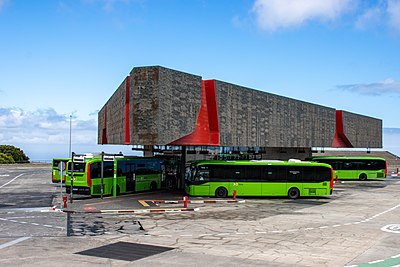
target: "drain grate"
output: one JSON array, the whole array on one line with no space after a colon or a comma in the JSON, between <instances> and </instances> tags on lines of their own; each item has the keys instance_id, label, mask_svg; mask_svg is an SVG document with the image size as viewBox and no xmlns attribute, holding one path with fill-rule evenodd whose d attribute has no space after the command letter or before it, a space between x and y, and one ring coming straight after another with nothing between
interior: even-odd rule
<instances>
[{"instance_id":1,"label":"drain grate","mask_svg":"<svg viewBox=\"0 0 400 267\"><path fill-rule=\"evenodd\" d=\"M120 260L129 261L133 261L165 252L168 251L173 250L173 248L141 244L125 242L118 242L116 243L99 247L75 253L76 254L91 256L113 259Z\"/></svg>"}]
</instances>

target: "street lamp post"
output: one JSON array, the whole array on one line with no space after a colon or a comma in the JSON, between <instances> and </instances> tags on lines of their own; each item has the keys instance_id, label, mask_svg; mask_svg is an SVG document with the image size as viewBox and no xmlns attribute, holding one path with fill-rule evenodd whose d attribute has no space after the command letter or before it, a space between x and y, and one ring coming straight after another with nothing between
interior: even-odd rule
<instances>
[{"instance_id":1,"label":"street lamp post","mask_svg":"<svg viewBox=\"0 0 400 267\"><path fill-rule=\"evenodd\" d=\"M70 115L70 119L69 132L69 154L67 155L71 156L72 144L72 115Z\"/></svg>"}]
</instances>

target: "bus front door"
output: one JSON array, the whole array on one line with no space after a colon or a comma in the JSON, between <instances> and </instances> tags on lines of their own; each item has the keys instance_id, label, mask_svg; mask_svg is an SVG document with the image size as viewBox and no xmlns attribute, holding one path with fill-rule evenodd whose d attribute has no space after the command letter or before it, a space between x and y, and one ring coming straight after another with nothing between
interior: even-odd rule
<instances>
[{"instance_id":1,"label":"bus front door","mask_svg":"<svg viewBox=\"0 0 400 267\"><path fill-rule=\"evenodd\" d=\"M126 192L134 192L136 189L136 180L135 165L131 164L132 165L127 166L129 170L126 176Z\"/></svg>"}]
</instances>

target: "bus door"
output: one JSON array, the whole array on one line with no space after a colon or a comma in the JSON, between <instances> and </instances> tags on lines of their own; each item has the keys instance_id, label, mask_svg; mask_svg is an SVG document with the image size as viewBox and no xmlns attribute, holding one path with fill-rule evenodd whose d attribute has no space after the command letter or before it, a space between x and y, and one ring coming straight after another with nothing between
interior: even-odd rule
<instances>
[{"instance_id":1,"label":"bus door","mask_svg":"<svg viewBox=\"0 0 400 267\"><path fill-rule=\"evenodd\" d=\"M136 188L136 167L134 163L128 163L126 166L127 173L126 174L126 192L134 192Z\"/></svg>"},{"instance_id":2,"label":"bus door","mask_svg":"<svg viewBox=\"0 0 400 267\"><path fill-rule=\"evenodd\" d=\"M287 195L287 188L286 171L285 167L279 166L268 166L264 171L265 175L264 177L264 181L262 184L262 195L271 196L283 196Z\"/></svg>"},{"instance_id":3,"label":"bus door","mask_svg":"<svg viewBox=\"0 0 400 267\"><path fill-rule=\"evenodd\" d=\"M303 175L302 168L297 166L288 166L287 169L287 190L288 190L293 187L295 187L299 189L301 194L303 188L303 181L302 177Z\"/></svg>"},{"instance_id":4,"label":"bus door","mask_svg":"<svg viewBox=\"0 0 400 267\"><path fill-rule=\"evenodd\" d=\"M197 190L193 193L200 195L209 195L210 193L210 183L209 185L210 177L210 173L208 166L200 166L196 172L195 175L194 180L196 185L195 190Z\"/></svg>"},{"instance_id":5,"label":"bus door","mask_svg":"<svg viewBox=\"0 0 400 267\"><path fill-rule=\"evenodd\" d=\"M338 179L354 178L353 176L354 176L351 170L352 168L352 163L350 162L342 161L338 161L336 162L332 162L331 165L333 167L334 171L334 178L335 180L337 176L338 177Z\"/></svg>"}]
</instances>

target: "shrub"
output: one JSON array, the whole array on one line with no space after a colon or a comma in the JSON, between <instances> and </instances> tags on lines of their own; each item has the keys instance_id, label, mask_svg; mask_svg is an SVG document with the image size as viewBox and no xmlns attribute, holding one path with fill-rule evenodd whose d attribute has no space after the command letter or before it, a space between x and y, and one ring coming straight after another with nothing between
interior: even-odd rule
<instances>
[{"instance_id":1,"label":"shrub","mask_svg":"<svg viewBox=\"0 0 400 267\"><path fill-rule=\"evenodd\" d=\"M29 161L29 157L27 157L21 149L13 146L11 145L0 145L0 155L2 154L0 161L0 163L4 163L1 161L9 161L5 163L28 163ZM13 162L8 162L10 161L10 157Z\"/></svg>"},{"instance_id":2,"label":"shrub","mask_svg":"<svg viewBox=\"0 0 400 267\"><path fill-rule=\"evenodd\" d=\"M9 154L1 153L0 151L0 164L11 164L15 163L14 159Z\"/></svg>"}]
</instances>

